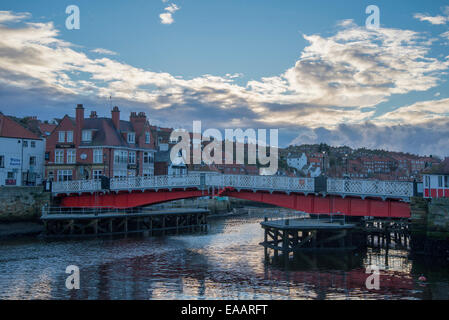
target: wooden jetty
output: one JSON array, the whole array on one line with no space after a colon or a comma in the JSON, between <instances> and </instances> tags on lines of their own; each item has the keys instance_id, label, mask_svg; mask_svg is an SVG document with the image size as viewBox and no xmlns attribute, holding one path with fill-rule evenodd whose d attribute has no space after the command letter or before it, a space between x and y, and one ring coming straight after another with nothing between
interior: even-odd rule
<instances>
[{"instance_id":1,"label":"wooden jetty","mask_svg":"<svg viewBox=\"0 0 449 320\"><path fill-rule=\"evenodd\" d=\"M394 248L407 248L410 243L410 223L408 219L369 219L363 221L362 229L367 237L367 244L372 247L390 248L394 244Z\"/></svg>"},{"instance_id":2,"label":"wooden jetty","mask_svg":"<svg viewBox=\"0 0 449 320\"><path fill-rule=\"evenodd\" d=\"M283 255L284 259L289 259L291 253L295 257L297 253L311 251L315 252L322 251L351 250L356 249L352 245L352 237L351 230L355 228L356 224L350 224L343 221L336 222L332 222L324 220L308 219L296 219L292 220L288 219L270 221L267 218L260 224L264 230L264 242L260 243L264 248L265 260L270 261L269 250L273 250L275 260L279 259L279 252Z\"/></svg>"},{"instance_id":3,"label":"wooden jetty","mask_svg":"<svg viewBox=\"0 0 449 320\"><path fill-rule=\"evenodd\" d=\"M208 227L207 222L207 216L209 211L205 209L174 209L158 211L140 211L133 210L129 212L124 212L123 210L107 209L103 209L98 211L93 210L89 212L82 210L71 210L67 212L61 211L57 213L52 213L48 210L43 214L41 218L45 226L45 236L94 236L113 235L135 233L142 233L148 236L186 233L203 232L207 232Z\"/></svg>"}]
</instances>

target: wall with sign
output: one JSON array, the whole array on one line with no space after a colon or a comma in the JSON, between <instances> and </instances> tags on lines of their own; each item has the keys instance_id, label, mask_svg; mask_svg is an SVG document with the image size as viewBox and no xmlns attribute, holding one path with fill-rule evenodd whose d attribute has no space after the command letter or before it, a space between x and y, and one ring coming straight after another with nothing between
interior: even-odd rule
<instances>
[{"instance_id":1,"label":"wall with sign","mask_svg":"<svg viewBox=\"0 0 449 320\"><path fill-rule=\"evenodd\" d=\"M0 137L0 186L25 186L40 185L43 179L45 144L44 140L21 139Z\"/></svg>"}]
</instances>

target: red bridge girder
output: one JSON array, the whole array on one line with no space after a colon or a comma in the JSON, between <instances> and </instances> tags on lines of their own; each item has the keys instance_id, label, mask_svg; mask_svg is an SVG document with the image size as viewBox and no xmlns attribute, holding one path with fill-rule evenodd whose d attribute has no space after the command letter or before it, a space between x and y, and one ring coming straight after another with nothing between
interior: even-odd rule
<instances>
[{"instance_id":1,"label":"red bridge girder","mask_svg":"<svg viewBox=\"0 0 449 320\"><path fill-rule=\"evenodd\" d=\"M410 204L394 200L368 199L354 198L348 197L344 198L337 196L326 196L326 197L314 195L288 194L267 193L244 191L227 191L222 194L231 197L265 203L308 213L313 214L317 214L342 213L348 216L362 217L364 216L381 217L410 218Z\"/></svg>"},{"instance_id":2,"label":"red bridge girder","mask_svg":"<svg viewBox=\"0 0 449 320\"><path fill-rule=\"evenodd\" d=\"M379 217L406 218L410 218L410 204L396 200L385 200L368 198L364 199L352 197L329 196L294 194L259 192L254 192L246 190L237 191L233 189L224 189L219 192L219 196L226 196L269 204L304 212L312 214L317 214L342 213L348 216L360 217L365 216ZM61 207L70 207L87 208L100 207L123 208L131 208L166 202L174 200L200 197L205 196L218 195L216 194L211 194L206 190L166 190L152 191L148 190L143 192L141 191L123 192L115 193L74 194L61 196Z\"/></svg>"}]
</instances>

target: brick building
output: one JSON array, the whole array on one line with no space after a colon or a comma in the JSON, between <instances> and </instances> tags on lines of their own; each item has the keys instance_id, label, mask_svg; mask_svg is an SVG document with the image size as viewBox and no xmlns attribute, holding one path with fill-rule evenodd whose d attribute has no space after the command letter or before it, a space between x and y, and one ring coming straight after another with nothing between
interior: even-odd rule
<instances>
[{"instance_id":1,"label":"brick building","mask_svg":"<svg viewBox=\"0 0 449 320\"><path fill-rule=\"evenodd\" d=\"M63 181L85 179L97 179L103 175L111 177L148 176L154 175L154 158L155 148L150 126L145 114L132 112L128 121L120 120L120 111L118 107L114 107L111 113L111 118L98 117L95 111L91 112L89 118L84 118L84 106L80 104L76 107L76 114L75 118L66 115L47 138L45 158L46 162L46 177L51 180Z\"/></svg>"}]
</instances>

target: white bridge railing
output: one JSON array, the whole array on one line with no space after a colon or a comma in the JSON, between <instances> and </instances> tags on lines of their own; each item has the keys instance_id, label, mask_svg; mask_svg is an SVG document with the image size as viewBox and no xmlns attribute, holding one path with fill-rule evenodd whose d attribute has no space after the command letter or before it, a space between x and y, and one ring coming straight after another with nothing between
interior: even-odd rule
<instances>
[{"instance_id":1,"label":"white bridge railing","mask_svg":"<svg viewBox=\"0 0 449 320\"><path fill-rule=\"evenodd\" d=\"M332 179L327 179L327 193L336 194L355 195L378 196L412 197L414 194L413 183L409 182L384 181L366 180L354 180Z\"/></svg>"},{"instance_id":2,"label":"white bridge railing","mask_svg":"<svg viewBox=\"0 0 449 320\"><path fill-rule=\"evenodd\" d=\"M62 193L71 192L75 193L80 192L93 192L101 190L101 184L100 180L74 180L74 181L52 182L52 193Z\"/></svg>"},{"instance_id":3,"label":"white bridge railing","mask_svg":"<svg viewBox=\"0 0 449 320\"><path fill-rule=\"evenodd\" d=\"M179 187L201 187L200 175L186 175L184 176L155 176L145 177L137 176L139 177L119 178L114 178L110 179L110 190L122 190L145 189L174 188Z\"/></svg>"},{"instance_id":4,"label":"white bridge railing","mask_svg":"<svg viewBox=\"0 0 449 320\"><path fill-rule=\"evenodd\" d=\"M238 189L270 190L289 191L296 192L294 191L305 192L314 192L314 178L298 178L274 176L260 176L238 175L208 175L206 178L206 185L213 187L232 187Z\"/></svg>"},{"instance_id":5,"label":"white bridge railing","mask_svg":"<svg viewBox=\"0 0 449 320\"><path fill-rule=\"evenodd\" d=\"M199 173L194 175L174 176L128 177L129 178L114 178L110 179L110 190L115 191L125 190L146 189L177 188L202 188L206 189L212 187L218 188L229 187L233 187L237 189L271 190L299 192L314 192L314 179L308 178L296 178L273 176L257 176L235 175L206 174L202 176ZM72 193L101 191L101 185L100 180L82 180L78 181L53 182L52 189L52 193Z\"/></svg>"},{"instance_id":6,"label":"white bridge railing","mask_svg":"<svg viewBox=\"0 0 449 320\"><path fill-rule=\"evenodd\" d=\"M193 174L195 175L173 176L158 176L144 177L114 178L110 179L110 191L131 190L165 189L178 188L200 188L202 189L232 187L238 190L242 189L276 191L309 193L324 192L331 194L366 196L374 196L408 198L414 195L413 183L405 182L358 180L327 179L327 186L323 186L322 190L315 190L315 179L311 178L306 178L270 176L228 175L218 174ZM53 182L52 189L52 193L71 193L92 192L101 191L101 184L100 180L79 180L77 181Z\"/></svg>"}]
</instances>

